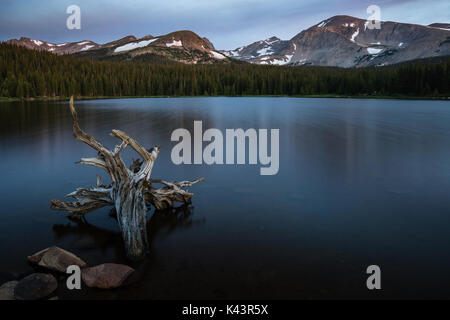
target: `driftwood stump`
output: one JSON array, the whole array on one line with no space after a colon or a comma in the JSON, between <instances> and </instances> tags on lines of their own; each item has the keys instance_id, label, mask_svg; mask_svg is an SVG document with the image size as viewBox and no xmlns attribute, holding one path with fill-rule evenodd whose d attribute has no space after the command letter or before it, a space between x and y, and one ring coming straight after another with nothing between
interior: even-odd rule
<instances>
[{"instance_id":1,"label":"driftwood stump","mask_svg":"<svg viewBox=\"0 0 450 320\"><path fill-rule=\"evenodd\" d=\"M65 202L57 200L51 200L51 209L70 212L72 217L79 217L89 212L105 206L115 206L118 221L128 258L134 260L142 259L148 251L148 242L146 228L146 214L152 205L159 210L173 207L175 202L190 203L193 194L183 189L205 179L202 178L192 181L170 182L162 180L156 180L149 178L155 161L159 153L160 147L156 146L148 150L143 147L135 140L122 131L113 129L111 135L123 141L112 150L106 148L92 136L81 130L79 126L77 114L71 96L70 103L70 108L73 119L73 132L76 138L90 146L98 152L98 156L93 158L82 158L78 163L94 166L105 170L111 179L111 185L106 186L101 183L100 176L97 176L97 186L88 188L79 188L66 196L76 199L72 202ZM135 160L128 169L121 157L120 153L128 146L132 147L143 160ZM161 184L161 188L155 188L153 184Z\"/></svg>"}]
</instances>

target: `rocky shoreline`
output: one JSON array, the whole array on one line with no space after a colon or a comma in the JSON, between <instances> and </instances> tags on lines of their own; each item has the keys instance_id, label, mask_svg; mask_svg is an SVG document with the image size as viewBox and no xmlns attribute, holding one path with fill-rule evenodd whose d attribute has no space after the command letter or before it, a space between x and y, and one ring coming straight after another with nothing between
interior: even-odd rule
<instances>
[{"instance_id":1,"label":"rocky shoreline","mask_svg":"<svg viewBox=\"0 0 450 320\"><path fill-rule=\"evenodd\" d=\"M16 280L3 283L0 287L0 300L56 300L59 298L54 294L58 286L58 281L56 277L63 279L65 284L69 287L70 278L78 276L86 286L92 288L109 289L118 288L133 274L135 270L128 266L122 264L106 263L94 266L90 266L83 260L74 254L58 247L54 246L40 251L28 257L28 261L48 271L48 273L39 272L31 274L18 281ZM77 270L81 273L77 275Z\"/></svg>"}]
</instances>

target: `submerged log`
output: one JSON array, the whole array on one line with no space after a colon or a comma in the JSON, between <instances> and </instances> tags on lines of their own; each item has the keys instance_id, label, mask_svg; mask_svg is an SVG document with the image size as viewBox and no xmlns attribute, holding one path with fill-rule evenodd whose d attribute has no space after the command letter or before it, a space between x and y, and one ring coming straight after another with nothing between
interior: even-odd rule
<instances>
[{"instance_id":1,"label":"submerged log","mask_svg":"<svg viewBox=\"0 0 450 320\"><path fill-rule=\"evenodd\" d=\"M82 131L79 126L77 113L74 106L73 97L70 98L70 108L73 119L73 132L76 138L90 146L98 152L98 156L94 158L82 158L79 163L100 168L106 171L111 180L111 185L106 186L102 184L99 176L97 176L97 186L88 188L79 188L66 196L75 199L71 202L65 202L58 200L51 200L51 208L55 210L62 210L70 213L71 217L79 217L104 206L115 206L118 221L128 258L135 260L143 259L148 250L148 242L146 228L146 214L152 205L158 210L173 207L176 202L185 203L190 203L193 194L183 189L205 179L201 178L192 181L170 182L150 178L154 163L159 153L160 147L156 146L148 150L143 147L126 133L119 130L112 130L111 135L121 140L121 143L112 150L106 148L92 136ZM120 155L128 145L135 150L142 160L135 160L128 169ZM161 188L156 188L155 184L162 184Z\"/></svg>"}]
</instances>

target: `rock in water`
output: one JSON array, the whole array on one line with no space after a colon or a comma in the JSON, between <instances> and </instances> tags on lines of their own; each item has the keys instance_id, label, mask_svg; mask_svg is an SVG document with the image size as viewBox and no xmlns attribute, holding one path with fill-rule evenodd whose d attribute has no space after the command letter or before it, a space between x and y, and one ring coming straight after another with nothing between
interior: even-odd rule
<instances>
[{"instance_id":1,"label":"rock in water","mask_svg":"<svg viewBox=\"0 0 450 320\"><path fill-rule=\"evenodd\" d=\"M52 275L48 274L39 273L35 273L26 277L20 281L15 288L14 291L15 298L19 300L37 300L49 296L52 292L56 290L57 286L57 281Z\"/></svg>"},{"instance_id":2,"label":"rock in water","mask_svg":"<svg viewBox=\"0 0 450 320\"><path fill-rule=\"evenodd\" d=\"M19 281L9 281L0 286L0 300L15 300L14 293L14 288L17 286L18 282Z\"/></svg>"},{"instance_id":3,"label":"rock in water","mask_svg":"<svg viewBox=\"0 0 450 320\"><path fill-rule=\"evenodd\" d=\"M88 287L95 287L105 289L116 288L120 286L134 271L134 269L128 266L119 264L109 263L104 264L93 267L82 269L82 278L85 283Z\"/></svg>"},{"instance_id":4,"label":"rock in water","mask_svg":"<svg viewBox=\"0 0 450 320\"><path fill-rule=\"evenodd\" d=\"M66 272L67 267L71 265L77 265L81 268L85 267L86 263L81 259L72 253L55 246L48 248L43 250L27 258L31 262L48 269L62 272Z\"/></svg>"}]
</instances>

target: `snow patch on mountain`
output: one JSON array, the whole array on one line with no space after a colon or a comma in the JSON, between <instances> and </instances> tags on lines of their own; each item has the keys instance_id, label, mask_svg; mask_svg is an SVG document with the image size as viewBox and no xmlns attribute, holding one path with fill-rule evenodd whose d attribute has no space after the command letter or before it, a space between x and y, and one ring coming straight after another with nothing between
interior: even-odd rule
<instances>
[{"instance_id":1,"label":"snow patch on mountain","mask_svg":"<svg viewBox=\"0 0 450 320\"><path fill-rule=\"evenodd\" d=\"M326 20L323 21L316 26L320 28L321 28L326 26L329 22L331 20L325 21Z\"/></svg>"},{"instance_id":2,"label":"snow patch on mountain","mask_svg":"<svg viewBox=\"0 0 450 320\"><path fill-rule=\"evenodd\" d=\"M271 47L269 46L270 47L266 47L257 51L258 56L261 56L273 53L273 51Z\"/></svg>"},{"instance_id":3,"label":"snow patch on mountain","mask_svg":"<svg viewBox=\"0 0 450 320\"><path fill-rule=\"evenodd\" d=\"M228 57L239 57L239 55L235 50L231 50L229 51L223 51L223 54Z\"/></svg>"},{"instance_id":4,"label":"snow patch on mountain","mask_svg":"<svg viewBox=\"0 0 450 320\"><path fill-rule=\"evenodd\" d=\"M383 52L383 49L375 48L369 48L371 47L367 48L368 53L372 55L380 53L382 50Z\"/></svg>"},{"instance_id":5,"label":"snow patch on mountain","mask_svg":"<svg viewBox=\"0 0 450 320\"><path fill-rule=\"evenodd\" d=\"M271 60L268 60L272 58L270 56L264 57L261 59L260 64L269 65L285 65L291 62L293 55L285 55L285 56L278 59L276 58L275 58Z\"/></svg>"},{"instance_id":6,"label":"snow patch on mountain","mask_svg":"<svg viewBox=\"0 0 450 320\"><path fill-rule=\"evenodd\" d=\"M359 32L359 28L358 27L357 31L352 34L350 41L355 42L355 38L358 36Z\"/></svg>"},{"instance_id":7,"label":"snow patch on mountain","mask_svg":"<svg viewBox=\"0 0 450 320\"><path fill-rule=\"evenodd\" d=\"M173 40L173 42L171 43L166 43L166 46L169 47L176 46L180 46L181 48L182 44L182 42L180 39L179 41Z\"/></svg>"},{"instance_id":8,"label":"snow patch on mountain","mask_svg":"<svg viewBox=\"0 0 450 320\"><path fill-rule=\"evenodd\" d=\"M95 46L93 45L88 45L84 47L79 51L84 51L88 50L93 47Z\"/></svg>"},{"instance_id":9,"label":"snow patch on mountain","mask_svg":"<svg viewBox=\"0 0 450 320\"><path fill-rule=\"evenodd\" d=\"M270 41L270 37L269 39L266 39L265 42L266 43L270 45L274 44L275 43L280 41L280 39L277 39Z\"/></svg>"},{"instance_id":10,"label":"snow patch on mountain","mask_svg":"<svg viewBox=\"0 0 450 320\"><path fill-rule=\"evenodd\" d=\"M210 52L214 58L222 60L227 58L223 55L215 51L213 51L211 50Z\"/></svg>"},{"instance_id":11,"label":"snow patch on mountain","mask_svg":"<svg viewBox=\"0 0 450 320\"><path fill-rule=\"evenodd\" d=\"M40 46L44 43L42 41L36 40L32 40L36 45Z\"/></svg>"},{"instance_id":12,"label":"snow patch on mountain","mask_svg":"<svg viewBox=\"0 0 450 320\"><path fill-rule=\"evenodd\" d=\"M287 63L284 59L275 59L270 63L273 65L283 65Z\"/></svg>"},{"instance_id":13,"label":"snow patch on mountain","mask_svg":"<svg viewBox=\"0 0 450 320\"><path fill-rule=\"evenodd\" d=\"M128 43L122 46L118 47L113 51L115 52L120 52L132 50L138 48L144 47L157 40L157 38L153 39L136 42L134 42Z\"/></svg>"}]
</instances>

